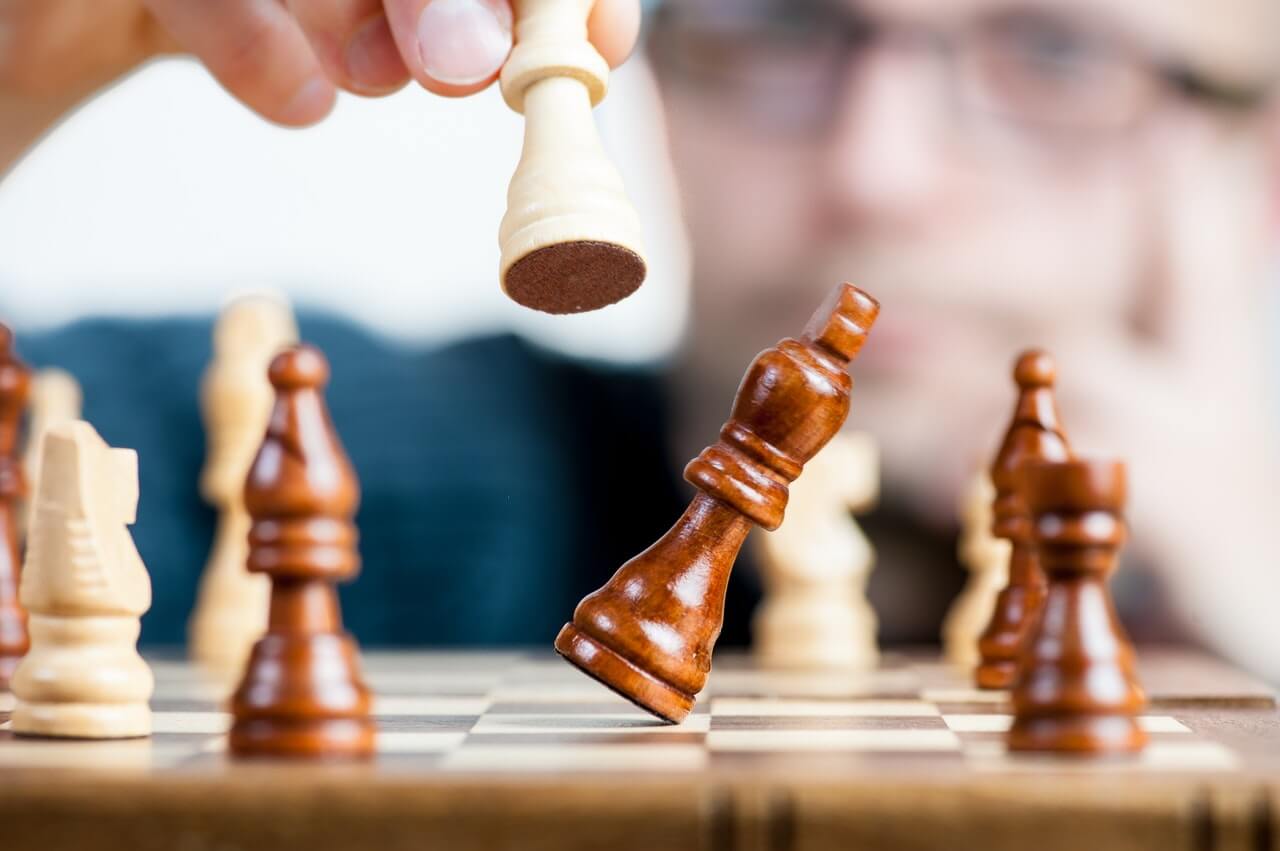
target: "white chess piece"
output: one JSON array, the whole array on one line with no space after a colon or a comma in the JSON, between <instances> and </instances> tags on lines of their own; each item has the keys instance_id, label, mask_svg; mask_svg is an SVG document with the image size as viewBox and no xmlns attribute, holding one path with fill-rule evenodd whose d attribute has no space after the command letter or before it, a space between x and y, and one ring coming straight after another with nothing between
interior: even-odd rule
<instances>
[{"instance_id":1,"label":"white chess piece","mask_svg":"<svg viewBox=\"0 0 1280 851\"><path fill-rule=\"evenodd\" d=\"M122 738L150 735L151 717L148 701L155 686L151 672L136 650L141 615L151 606L150 579L126 527L135 521L138 497L137 454L131 450L110 448L89 424L80 421L54 426L44 437L40 478L36 485L27 555L21 579L20 598L29 615L30 649L16 670L11 685L15 699L11 727L17 734L85 738Z\"/></svg>"},{"instance_id":2,"label":"white chess piece","mask_svg":"<svg viewBox=\"0 0 1280 851\"><path fill-rule=\"evenodd\" d=\"M70 374L60 369L47 369L37 373L32 383L30 402L30 416L27 441L23 462L27 480L33 486L39 480L42 438L53 426L77 420L81 417L82 405L82 394L80 386ZM25 514L19 527L26 530Z\"/></svg>"},{"instance_id":3,"label":"white chess piece","mask_svg":"<svg viewBox=\"0 0 1280 851\"><path fill-rule=\"evenodd\" d=\"M840 433L807 464L801 476L791 485L786 517L779 530L760 533L759 540L766 595L753 620L754 648L758 661L767 668L870 669L878 663L877 619L864 593L874 561L874 550L851 514L869 509L878 497L879 466L877 445L869 435Z\"/></svg>"},{"instance_id":4,"label":"white chess piece","mask_svg":"<svg viewBox=\"0 0 1280 851\"><path fill-rule=\"evenodd\" d=\"M961 499L961 514L962 528L957 547L958 558L971 574L965 588L952 604L943 623L942 634L946 658L957 666L973 667L981 660L977 642L991 619L997 595L1007 585L1011 545L1009 541L995 537L992 533L992 507L995 491L988 474L984 470L976 475Z\"/></svg>"},{"instance_id":5,"label":"white chess piece","mask_svg":"<svg viewBox=\"0 0 1280 851\"><path fill-rule=\"evenodd\" d=\"M515 46L501 74L501 90L509 107L525 116L525 135L522 156L508 190L508 208L500 229L500 278L506 293L520 304L559 313L593 310L625 298L642 283L646 269L639 216L627 197L621 176L604 152L591 111L607 94L609 66L588 40L586 22L595 0L514 0Z\"/></svg>"},{"instance_id":6,"label":"white chess piece","mask_svg":"<svg viewBox=\"0 0 1280 851\"><path fill-rule=\"evenodd\" d=\"M209 672L229 685L239 677L252 646L266 630L271 586L266 575L249 573L246 566L250 520L242 498L246 476L264 436L274 397L266 372L273 356L298 339L296 324L287 303L275 297L253 296L235 300L222 313L214 332L214 357L202 384L202 406L208 439L208 451L200 488L205 499L219 511L218 524L211 553L202 578L188 629L191 656Z\"/></svg>"}]
</instances>

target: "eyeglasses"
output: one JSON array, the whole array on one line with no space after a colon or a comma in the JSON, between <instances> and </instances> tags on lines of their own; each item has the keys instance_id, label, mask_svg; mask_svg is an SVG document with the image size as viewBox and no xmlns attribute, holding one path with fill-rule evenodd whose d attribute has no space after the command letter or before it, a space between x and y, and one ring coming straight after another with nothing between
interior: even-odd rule
<instances>
[{"instance_id":1,"label":"eyeglasses","mask_svg":"<svg viewBox=\"0 0 1280 851\"><path fill-rule=\"evenodd\" d=\"M926 51L941 64L950 94L966 113L998 119L1031 131L1062 135L1115 133L1133 125L1164 95L1173 94L1215 109L1249 112L1265 103L1272 94L1270 81L1242 87L1213 79L1184 64L1160 58L1118 30L1068 9L1040 5L1004 6L970 19L937 26L884 19L816 0L779 2L776 11L703 12L666 7L655 16L649 41L658 71L714 96L716 105L751 124L774 132L811 133L825 129L833 117L849 71L881 44L893 43Z\"/></svg>"}]
</instances>

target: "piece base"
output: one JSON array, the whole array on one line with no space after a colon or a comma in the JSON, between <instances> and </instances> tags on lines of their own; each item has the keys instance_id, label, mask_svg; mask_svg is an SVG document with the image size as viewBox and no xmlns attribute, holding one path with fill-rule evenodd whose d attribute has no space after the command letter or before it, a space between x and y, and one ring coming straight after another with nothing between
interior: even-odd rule
<instances>
[{"instance_id":1,"label":"piece base","mask_svg":"<svg viewBox=\"0 0 1280 851\"><path fill-rule=\"evenodd\" d=\"M643 709L670 723L679 723L687 717L696 699L678 690L641 669L619 654L603 645L570 623L565 625L555 640L555 649L562 657L599 682Z\"/></svg>"},{"instance_id":2,"label":"piece base","mask_svg":"<svg viewBox=\"0 0 1280 851\"><path fill-rule=\"evenodd\" d=\"M1131 754L1142 750L1148 739L1147 733L1139 726L1135 718L1127 715L1065 715L1016 719L1009 732L1007 742L1009 751L1069 753L1085 755L1114 754Z\"/></svg>"},{"instance_id":3,"label":"piece base","mask_svg":"<svg viewBox=\"0 0 1280 851\"><path fill-rule=\"evenodd\" d=\"M983 660L974 670L974 680L977 688L987 690L1006 690L1012 688L1017 675L1017 666L1015 662L1002 660Z\"/></svg>"},{"instance_id":4,"label":"piece base","mask_svg":"<svg viewBox=\"0 0 1280 851\"><path fill-rule=\"evenodd\" d=\"M13 708L10 727L14 734L25 737L97 740L143 738L152 733L152 715L147 703L34 703L18 700Z\"/></svg>"},{"instance_id":5,"label":"piece base","mask_svg":"<svg viewBox=\"0 0 1280 851\"><path fill-rule=\"evenodd\" d=\"M305 758L364 759L374 756L376 733L374 722L367 718L340 718L297 720L252 718L237 720L233 725L229 735L228 750L235 758Z\"/></svg>"},{"instance_id":6,"label":"piece base","mask_svg":"<svg viewBox=\"0 0 1280 851\"><path fill-rule=\"evenodd\" d=\"M579 240L554 244L534 250L514 262L503 277L503 289L516 302L526 307L553 314L570 314L596 310L618 302L635 292L643 282L647 273L645 261L634 251L616 244L600 241Z\"/></svg>"}]
</instances>

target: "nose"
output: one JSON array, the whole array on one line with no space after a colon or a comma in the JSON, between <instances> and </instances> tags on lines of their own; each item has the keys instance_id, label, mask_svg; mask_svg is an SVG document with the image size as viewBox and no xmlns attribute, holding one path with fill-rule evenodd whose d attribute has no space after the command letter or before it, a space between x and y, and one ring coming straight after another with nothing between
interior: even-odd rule
<instances>
[{"instance_id":1,"label":"nose","mask_svg":"<svg viewBox=\"0 0 1280 851\"><path fill-rule=\"evenodd\" d=\"M939 201L946 169L943 94L940 68L910 44L886 43L875 47L852 64L825 151L826 188L835 207L846 216L888 223L902 223L934 207Z\"/></svg>"}]
</instances>

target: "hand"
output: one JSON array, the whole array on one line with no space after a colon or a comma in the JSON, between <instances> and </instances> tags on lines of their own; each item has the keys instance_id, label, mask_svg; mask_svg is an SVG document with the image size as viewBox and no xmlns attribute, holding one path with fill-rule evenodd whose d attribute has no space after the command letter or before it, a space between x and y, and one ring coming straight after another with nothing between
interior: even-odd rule
<instances>
[{"instance_id":1,"label":"hand","mask_svg":"<svg viewBox=\"0 0 1280 851\"><path fill-rule=\"evenodd\" d=\"M338 87L361 95L385 95L412 79L433 92L448 96L469 95L493 83L511 47L511 0L0 0L0 175L35 138L78 102L158 54L187 51L195 55L232 94L266 119L289 126L306 126L322 119L332 108ZM639 0L597 0L589 22L590 39L613 67L621 63L635 45L640 19Z\"/></svg>"}]
</instances>

